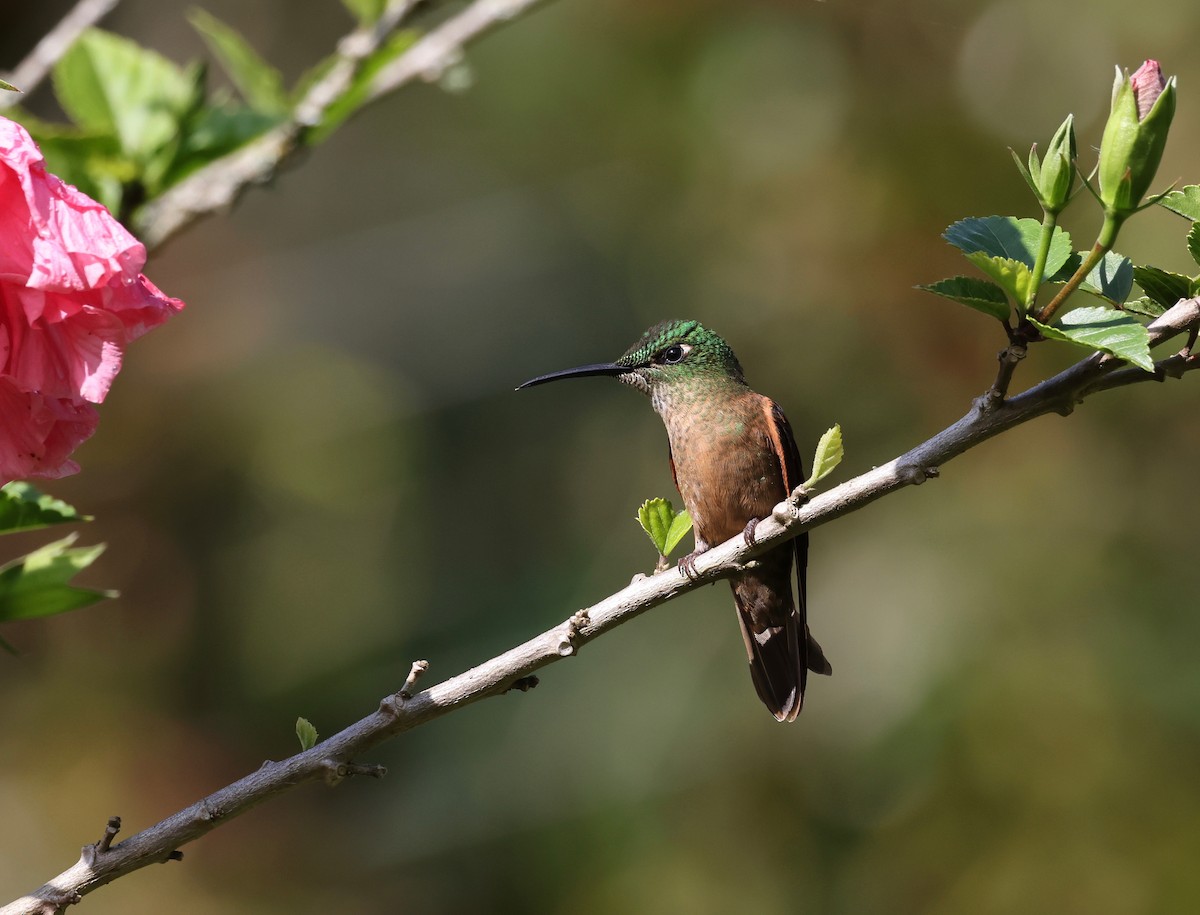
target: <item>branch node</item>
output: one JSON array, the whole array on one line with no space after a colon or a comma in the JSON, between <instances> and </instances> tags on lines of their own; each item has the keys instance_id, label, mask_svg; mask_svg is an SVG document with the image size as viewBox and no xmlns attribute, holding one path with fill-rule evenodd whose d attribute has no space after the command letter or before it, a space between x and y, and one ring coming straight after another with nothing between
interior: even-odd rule
<instances>
[{"instance_id":1,"label":"branch node","mask_svg":"<svg viewBox=\"0 0 1200 915\"><path fill-rule=\"evenodd\" d=\"M411 699L414 686L424 672L428 671L429 663L427 660L418 660L413 662L407 678L398 695L403 700Z\"/></svg>"},{"instance_id":2,"label":"branch node","mask_svg":"<svg viewBox=\"0 0 1200 915\"><path fill-rule=\"evenodd\" d=\"M375 764L360 764L349 762L339 762L331 758L326 758L321 764L325 771L325 780L327 785L334 787L347 777L358 776L365 776L378 779L383 777L387 772L386 767Z\"/></svg>"},{"instance_id":3,"label":"branch node","mask_svg":"<svg viewBox=\"0 0 1200 915\"><path fill-rule=\"evenodd\" d=\"M177 849L168 853L161 863L167 863L171 861L179 861L183 860L184 855L183 851Z\"/></svg>"},{"instance_id":4,"label":"branch node","mask_svg":"<svg viewBox=\"0 0 1200 915\"><path fill-rule=\"evenodd\" d=\"M929 479L934 479L941 476L941 471L936 467L917 467L909 466L895 468L898 475L904 482L913 486L918 486Z\"/></svg>"},{"instance_id":5,"label":"branch node","mask_svg":"<svg viewBox=\"0 0 1200 915\"><path fill-rule=\"evenodd\" d=\"M81 903L83 898L79 891L63 889L53 889L43 895L39 893L43 901L40 907L41 915L55 915L67 907Z\"/></svg>"},{"instance_id":6,"label":"branch node","mask_svg":"<svg viewBox=\"0 0 1200 915\"><path fill-rule=\"evenodd\" d=\"M113 816L108 819L105 831L100 840L96 843L95 847L97 854L103 854L109 851L113 840L120 830L122 822L120 816Z\"/></svg>"},{"instance_id":7,"label":"branch node","mask_svg":"<svg viewBox=\"0 0 1200 915\"><path fill-rule=\"evenodd\" d=\"M463 62L465 56L461 46L447 47L440 56L436 56L420 69L419 74L421 79L428 83L436 83L445 75L447 71Z\"/></svg>"},{"instance_id":8,"label":"branch node","mask_svg":"<svg viewBox=\"0 0 1200 915\"><path fill-rule=\"evenodd\" d=\"M998 353L999 368L996 379L991 387L978 402L981 413L988 413L1003 405L1017 365L1027 354L1027 348L1025 344L1017 340L1014 332L1014 340L1003 350Z\"/></svg>"},{"instance_id":9,"label":"branch node","mask_svg":"<svg viewBox=\"0 0 1200 915\"><path fill-rule=\"evenodd\" d=\"M212 805L207 798L200 802L201 809L199 815L199 819L204 822L210 822L215 821L221 818L222 814L220 810Z\"/></svg>"},{"instance_id":10,"label":"branch node","mask_svg":"<svg viewBox=\"0 0 1200 915\"><path fill-rule=\"evenodd\" d=\"M566 622L557 647L558 654L564 658L575 654L577 650L575 642L581 628L590 621L586 610L579 610Z\"/></svg>"},{"instance_id":11,"label":"branch node","mask_svg":"<svg viewBox=\"0 0 1200 915\"><path fill-rule=\"evenodd\" d=\"M536 675L529 675L515 679L504 692L506 693L515 690L526 692L538 686L540 681Z\"/></svg>"},{"instance_id":12,"label":"branch node","mask_svg":"<svg viewBox=\"0 0 1200 915\"><path fill-rule=\"evenodd\" d=\"M786 501L798 508L809 502L813 493L806 485L802 484L793 489Z\"/></svg>"}]
</instances>

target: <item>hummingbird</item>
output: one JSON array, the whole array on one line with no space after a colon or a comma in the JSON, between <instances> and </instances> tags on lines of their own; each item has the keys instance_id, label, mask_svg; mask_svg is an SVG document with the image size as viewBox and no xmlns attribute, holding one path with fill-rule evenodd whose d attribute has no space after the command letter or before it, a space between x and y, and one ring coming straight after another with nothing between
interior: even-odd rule
<instances>
[{"instance_id":1,"label":"hummingbird","mask_svg":"<svg viewBox=\"0 0 1200 915\"><path fill-rule=\"evenodd\" d=\"M724 339L694 320L667 320L652 326L615 362L586 365L542 375L520 385L518 390L566 378L609 375L647 395L666 427L673 480L694 523L695 550L679 562L680 571L691 577L697 555L741 532L753 544L755 526L804 479L801 460L790 425L778 404L748 387L740 363ZM761 555L753 568L738 573L730 581L754 687L760 699L778 721L794 721L802 707L808 671L828 675L833 670L806 624L807 532ZM796 593L790 583L795 566Z\"/></svg>"}]
</instances>

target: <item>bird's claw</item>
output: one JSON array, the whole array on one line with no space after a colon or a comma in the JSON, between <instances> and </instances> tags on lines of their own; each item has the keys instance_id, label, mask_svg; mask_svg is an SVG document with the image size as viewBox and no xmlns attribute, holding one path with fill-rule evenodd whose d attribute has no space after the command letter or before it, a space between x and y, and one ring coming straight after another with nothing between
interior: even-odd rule
<instances>
[{"instance_id":1,"label":"bird's claw","mask_svg":"<svg viewBox=\"0 0 1200 915\"><path fill-rule=\"evenodd\" d=\"M695 568L695 561L702 551L695 551L683 557L678 562L678 568L683 575L690 580L695 580L699 575Z\"/></svg>"},{"instance_id":2,"label":"bird's claw","mask_svg":"<svg viewBox=\"0 0 1200 915\"><path fill-rule=\"evenodd\" d=\"M751 518L747 523L743 532L743 536L747 545L753 547L756 543L756 528L759 523L760 519L756 518Z\"/></svg>"}]
</instances>

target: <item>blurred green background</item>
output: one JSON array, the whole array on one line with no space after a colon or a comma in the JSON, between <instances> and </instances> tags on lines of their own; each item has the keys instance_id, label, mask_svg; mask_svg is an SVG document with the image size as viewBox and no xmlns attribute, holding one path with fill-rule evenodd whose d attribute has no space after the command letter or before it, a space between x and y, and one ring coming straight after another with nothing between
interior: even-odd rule
<instances>
[{"instance_id":1,"label":"blurred green background","mask_svg":"<svg viewBox=\"0 0 1200 915\"><path fill-rule=\"evenodd\" d=\"M514 394L514 384L547 370L611 358L660 317L696 316L731 340L754 386L783 404L806 453L829 424L842 423L848 455L836 481L886 461L956 419L991 381L1001 337L989 319L911 287L965 270L939 232L963 215L1037 214L1006 150L1046 142L1067 111L1075 112L1083 162L1094 162L1114 67L1155 57L1180 78L1181 103L1159 183L1200 181L1200 6L1189 0L1094 2L558 0L471 49L474 86L461 94L422 84L375 105L228 216L200 223L155 254L146 273L188 310L131 349L77 476L46 487L98 517L83 536L110 549L85 580L123 592L119 601L3 631L24 654L0 659L0 899L12 898L66 868L117 812L135 832L297 746L292 723L304 714L326 735L372 710L421 657L434 683L549 627L652 567L655 556L633 518L643 498L673 495L661 423L636 394L599 379ZM562 912L1081 913L1183 912L1200 906L1200 672L1194 534L1199 388L1188 382L1123 389L1001 437L945 467L941 481L892 496L813 535L809 619L837 672L813 682L799 723L780 727L755 700L726 586L709 587L650 613L546 671L537 691L489 701L403 736L364 760L388 765L386 780L299 788L187 847L185 861L130 876L86 899L88 913ZM206 2L294 79L351 25L338 2ZM203 54L175 0L126 0L105 24L182 62ZM1157 210L1129 224L1120 251L1185 271L1184 222ZM6 9L0 51L11 67L70 4L58 0ZM1075 353L1042 346L1019 369L1018 386L1065 366ZM1089 245L1098 220L1086 199L1066 215L1078 247ZM41 89L30 107L52 115L52 93Z\"/></svg>"}]
</instances>

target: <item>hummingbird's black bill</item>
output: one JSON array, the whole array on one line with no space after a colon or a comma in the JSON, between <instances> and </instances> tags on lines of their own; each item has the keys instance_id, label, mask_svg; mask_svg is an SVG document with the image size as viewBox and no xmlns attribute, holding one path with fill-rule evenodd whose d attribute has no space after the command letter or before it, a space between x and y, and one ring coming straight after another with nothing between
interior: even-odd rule
<instances>
[{"instance_id":1,"label":"hummingbird's black bill","mask_svg":"<svg viewBox=\"0 0 1200 915\"><path fill-rule=\"evenodd\" d=\"M592 376L608 376L613 377L628 373L631 368L614 363L592 364L554 372L536 377L518 386L516 390L522 389L566 378Z\"/></svg>"}]
</instances>

